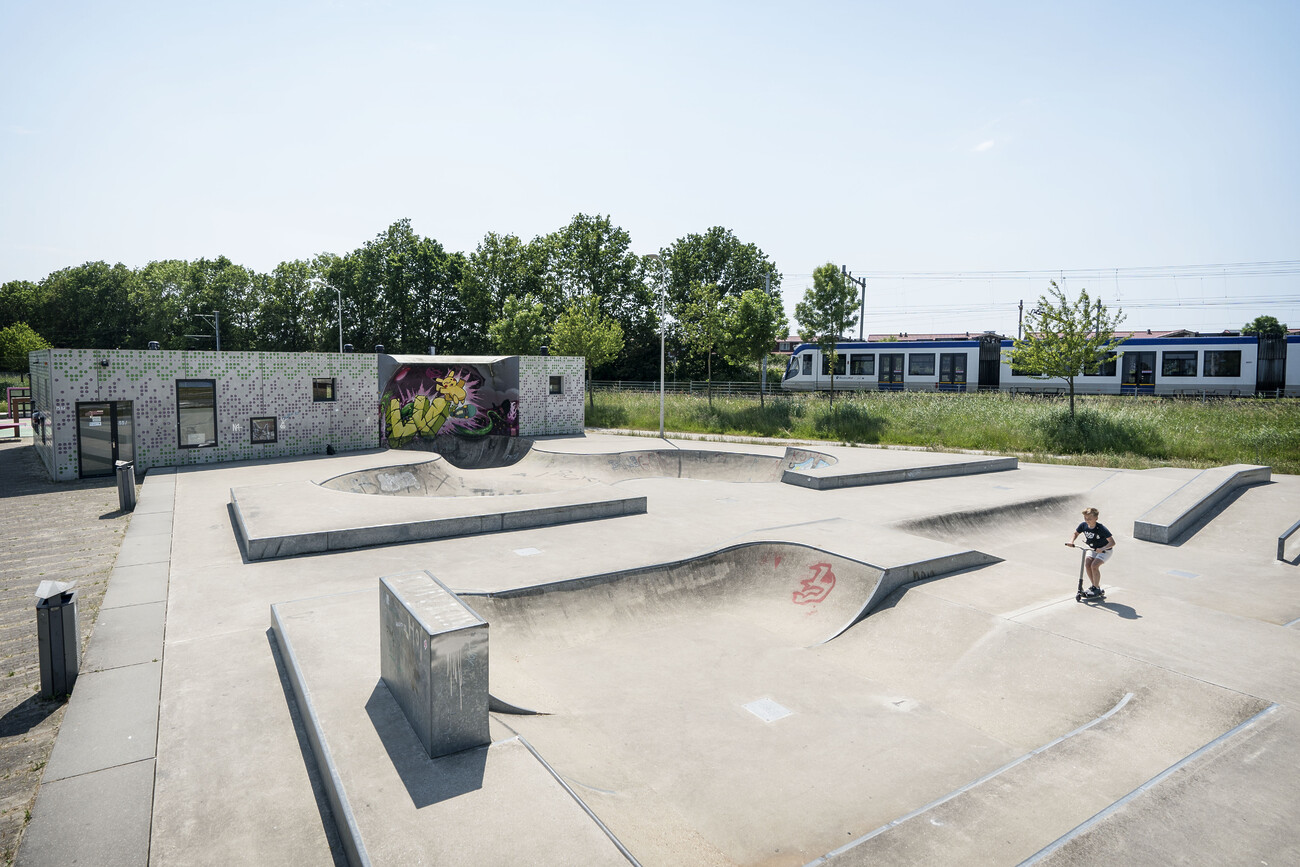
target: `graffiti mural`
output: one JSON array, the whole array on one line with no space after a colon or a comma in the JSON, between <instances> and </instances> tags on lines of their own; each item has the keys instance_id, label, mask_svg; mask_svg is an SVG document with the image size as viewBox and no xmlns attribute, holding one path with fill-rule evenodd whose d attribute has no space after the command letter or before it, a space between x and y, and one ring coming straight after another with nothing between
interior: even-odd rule
<instances>
[{"instance_id":1,"label":"graffiti mural","mask_svg":"<svg viewBox=\"0 0 1300 867\"><path fill-rule=\"evenodd\" d=\"M793 591L793 597L792 601L796 604L809 604L818 603L826 599L835 586L836 579L829 563L820 563L809 567L809 571L813 573L810 577L802 579L800 583L801 589Z\"/></svg>"},{"instance_id":2,"label":"graffiti mural","mask_svg":"<svg viewBox=\"0 0 1300 867\"><path fill-rule=\"evenodd\" d=\"M381 397L384 439L389 448L432 449L435 436L451 434L464 437L493 436L517 436L519 431L517 388L512 393L493 387L490 369L486 377L479 365L403 364L394 371Z\"/></svg>"}]
</instances>

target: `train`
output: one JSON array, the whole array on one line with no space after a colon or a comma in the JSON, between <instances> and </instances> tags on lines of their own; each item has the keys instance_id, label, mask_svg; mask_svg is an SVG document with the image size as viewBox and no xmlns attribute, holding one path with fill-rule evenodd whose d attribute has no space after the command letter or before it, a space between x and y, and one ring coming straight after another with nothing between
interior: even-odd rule
<instances>
[{"instance_id":1,"label":"train","mask_svg":"<svg viewBox=\"0 0 1300 867\"><path fill-rule=\"evenodd\" d=\"M1276 337L1228 335L1203 336L1182 332L1158 334L1136 332L1105 358L1097 370L1074 378L1075 394L1198 396L1300 396L1300 332ZM1036 378L1008 363L1006 355L1014 342L994 333L967 337L837 342L834 378L835 391L992 391L1034 393L1065 393L1070 388L1065 380ZM801 343L793 348L781 386L788 391L827 391L833 386L830 359L815 343Z\"/></svg>"}]
</instances>

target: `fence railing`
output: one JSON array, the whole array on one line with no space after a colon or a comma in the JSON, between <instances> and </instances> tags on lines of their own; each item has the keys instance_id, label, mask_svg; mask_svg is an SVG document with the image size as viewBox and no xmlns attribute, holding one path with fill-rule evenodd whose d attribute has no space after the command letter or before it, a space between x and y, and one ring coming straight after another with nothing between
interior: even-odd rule
<instances>
[{"instance_id":1,"label":"fence railing","mask_svg":"<svg viewBox=\"0 0 1300 867\"><path fill-rule=\"evenodd\" d=\"M591 384L594 390L601 391L652 392L657 394L660 389L660 381L593 380ZM713 381L712 392L716 395L758 395L760 391L760 382ZM709 390L709 383L705 381L665 381L664 386L665 393L680 394L706 394ZM779 383L773 383L770 379L766 386L766 394L780 393Z\"/></svg>"}]
</instances>

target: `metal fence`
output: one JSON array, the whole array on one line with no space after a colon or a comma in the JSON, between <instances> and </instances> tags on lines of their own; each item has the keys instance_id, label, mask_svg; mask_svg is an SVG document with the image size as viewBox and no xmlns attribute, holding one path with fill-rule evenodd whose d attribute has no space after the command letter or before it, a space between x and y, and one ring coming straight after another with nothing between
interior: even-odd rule
<instances>
[{"instance_id":1,"label":"metal fence","mask_svg":"<svg viewBox=\"0 0 1300 867\"><path fill-rule=\"evenodd\" d=\"M653 392L658 393L660 389L660 381L593 380L591 384L595 391ZM758 395L760 391L760 382L751 382L713 381L711 392L715 395ZM664 386L665 393L678 394L706 394L709 390L709 383L705 381L665 381ZM780 393L779 384L768 381L765 394Z\"/></svg>"}]
</instances>

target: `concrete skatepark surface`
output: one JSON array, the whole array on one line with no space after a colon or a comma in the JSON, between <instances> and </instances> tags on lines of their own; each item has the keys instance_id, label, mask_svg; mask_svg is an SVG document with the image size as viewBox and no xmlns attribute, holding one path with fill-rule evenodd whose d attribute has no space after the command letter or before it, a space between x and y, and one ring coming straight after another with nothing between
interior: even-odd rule
<instances>
[{"instance_id":1,"label":"concrete skatepark surface","mask_svg":"<svg viewBox=\"0 0 1300 867\"><path fill-rule=\"evenodd\" d=\"M261 561L242 556L228 505L232 487L319 484L427 462L378 452L190 469L145 479L142 506L153 489L173 498L162 655L137 665L157 694L156 748L91 767L78 750L77 694L49 765L58 781L151 775L143 823L114 820L143 834L150 864L341 864L350 856L377 864L681 864L1052 863L1294 863L1300 860L1300 717L1300 570L1274 558L1277 535L1300 515L1300 478L1283 476L1239 490L1169 546L1132 539L1134 521L1198 475L1193 469L1125 470L1037 466L840 488L642 473L596 480L623 496L645 497L644 514ZM378 676L378 579L427 568L490 623L492 694L541 715L491 714L492 746L430 761ZM609 459L663 467L664 451L743 452L784 461L787 448L591 436L538 442L545 454L486 472L539 498L583 488ZM1105 604L1074 603L1079 553L1063 546L1085 505L1095 505L1121 545L1104 570ZM841 476L962 464L968 456L816 445ZM18 863L54 863L48 812L68 802L48 771ZM101 843L95 863L142 863L124 842L125 861ZM322 776L310 732L318 732L333 760ZM308 687L305 700L289 686L293 668ZM332 774L346 803L329 807ZM130 665L97 673L125 677Z\"/></svg>"}]
</instances>

